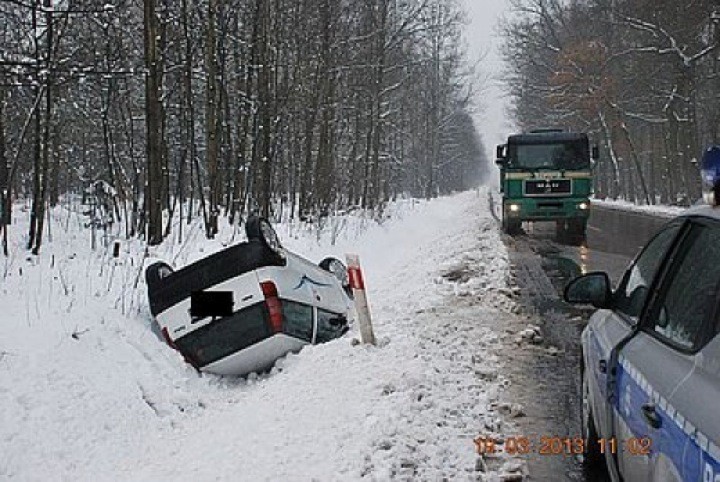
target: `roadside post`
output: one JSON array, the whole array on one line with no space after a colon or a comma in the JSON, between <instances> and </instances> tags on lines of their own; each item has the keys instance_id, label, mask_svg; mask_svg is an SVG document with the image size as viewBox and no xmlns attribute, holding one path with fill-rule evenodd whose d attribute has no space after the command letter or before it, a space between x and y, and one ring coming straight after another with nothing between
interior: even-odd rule
<instances>
[{"instance_id":1,"label":"roadside post","mask_svg":"<svg viewBox=\"0 0 720 482\"><path fill-rule=\"evenodd\" d=\"M361 268L360 265L359 256L355 254L346 254L346 258L348 269L349 282L353 292L355 306L358 317L361 339L361 343L374 345L376 343L371 321L371 317Z\"/></svg>"}]
</instances>

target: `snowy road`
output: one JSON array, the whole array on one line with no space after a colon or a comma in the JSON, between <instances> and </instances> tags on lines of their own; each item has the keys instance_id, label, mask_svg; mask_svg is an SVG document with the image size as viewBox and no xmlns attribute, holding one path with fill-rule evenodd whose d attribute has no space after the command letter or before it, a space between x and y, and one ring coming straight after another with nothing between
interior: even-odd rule
<instances>
[{"instance_id":1,"label":"snowy road","mask_svg":"<svg viewBox=\"0 0 720 482\"><path fill-rule=\"evenodd\" d=\"M27 480L412 480L512 480L524 469L521 462L506 456L479 458L472 440L480 435L502 435L512 430L517 409L507 398L508 383L499 360L525 325L514 314L513 293L507 287L510 262L496 225L487 208L487 192L482 190L426 202L402 201L390 207L390 218L381 225L362 219L339 219L330 228L338 244L331 246L327 236L291 225L278 227L288 247L312 259L355 250L363 261L379 346L353 346L350 336L282 359L273 373L240 381L198 375L151 334L143 284L133 287L143 246L128 244L120 261L110 261L106 253L91 252L69 221L43 259L27 261L17 256L7 262L0 301L5 308L0 332L0 416L0 479ZM183 247L168 245L152 254L183 263L204 255L210 248L192 231Z\"/></svg>"},{"instance_id":2,"label":"snowy road","mask_svg":"<svg viewBox=\"0 0 720 482\"><path fill-rule=\"evenodd\" d=\"M502 361L508 377L512 382L508 394L523 405L526 416L518 420L517 427L520 435L537 440L542 437L581 438L579 399L580 334L587 314L568 306L561 301L561 291L567 281L581 272L581 266L572 260L581 254L581 249L561 245L553 241L554 233L537 225L530 235L505 239L509 246L513 277L519 289L519 315L536 326L541 338L524 350L508 351ZM528 454L526 458L530 481L583 481L603 482L607 479L604 473L588 473L583 468L580 459L571 454L550 455Z\"/></svg>"},{"instance_id":3,"label":"snowy road","mask_svg":"<svg viewBox=\"0 0 720 482\"><path fill-rule=\"evenodd\" d=\"M503 238L508 247L513 283L519 290L519 315L536 324L542 339L529 349L505 352L499 359L505 368L505 375L512 381L507 394L523 405L526 416L517 420L516 427L521 435L531 437L578 437L581 432L579 422L579 376L580 356L579 335L590 312L572 308L561 301L562 291L567 281L583 273L600 270L608 272L613 281L617 281L636 252L668 218L664 215L650 214L595 206L591 217L586 245L578 247L565 245L556 241L554 223L525 225L526 233L512 238L507 236ZM527 460L530 480L546 481L557 480L604 482L609 480L604 470L589 472L584 471L579 459L571 456L544 456L528 453Z\"/></svg>"}]
</instances>

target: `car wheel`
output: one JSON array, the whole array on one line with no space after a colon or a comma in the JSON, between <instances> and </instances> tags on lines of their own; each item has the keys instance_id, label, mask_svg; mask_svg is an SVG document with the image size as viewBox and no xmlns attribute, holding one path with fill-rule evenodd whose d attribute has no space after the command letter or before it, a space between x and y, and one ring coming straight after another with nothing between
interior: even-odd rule
<instances>
[{"instance_id":1,"label":"car wheel","mask_svg":"<svg viewBox=\"0 0 720 482\"><path fill-rule=\"evenodd\" d=\"M346 265L338 259L333 257L329 257L322 260L319 264L320 268L332 274L337 278L347 295L351 298L353 297L352 290L349 283L349 277Z\"/></svg>"},{"instance_id":2,"label":"car wheel","mask_svg":"<svg viewBox=\"0 0 720 482\"><path fill-rule=\"evenodd\" d=\"M277 234L268 220L264 218L256 216L252 216L247 220L245 229L248 240L257 240L274 253L279 254L282 247L279 238Z\"/></svg>"},{"instance_id":3,"label":"car wheel","mask_svg":"<svg viewBox=\"0 0 720 482\"><path fill-rule=\"evenodd\" d=\"M146 269L145 276L147 286L149 291L154 291L159 286L163 279L173 273L173 269L167 263L161 262L155 262Z\"/></svg>"},{"instance_id":4,"label":"car wheel","mask_svg":"<svg viewBox=\"0 0 720 482\"><path fill-rule=\"evenodd\" d=\"M599 437L595 425L590 398L589 387L589 380L583 370L582 379L581 422L582 426L582 438L586 441L585 452L583 456L583 464L588 467L593 467L602 463L604 459L604 455L602 454L599 442Z\"/></svg>"},{"instance_id":5,"label":"car wheel","mask_svg":"<svg viewBox=\"0 0 720 482\"><path fill-rule=\"evenodd\" d=\"M159 311L157 295L158 290L162 284L164 279L171 275L174 269L164 262L155 262L148 267L145 272L145 277L148 293L148 297L151 313L155 316Z\"/></svg>"}]
</instances>

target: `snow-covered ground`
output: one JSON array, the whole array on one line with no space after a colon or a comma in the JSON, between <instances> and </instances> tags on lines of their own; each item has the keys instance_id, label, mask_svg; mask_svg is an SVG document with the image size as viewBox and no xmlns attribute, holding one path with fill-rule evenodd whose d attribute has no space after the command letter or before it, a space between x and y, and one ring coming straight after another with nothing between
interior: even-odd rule
<instances>
[{"instance_id":1,"label":"snow-covered ground","mask_svg":"<svg viewBox=\"0 0 720 482\"><path fill-rule=\"evenodd\" d=\"M593 203L603 207L628 211L639 212L652 215L665 217L669 218L677 216L681 214L687 210L687 208L677 206L657 205L638 205L627 201L606 199L592 199Z\"/></svg>"},{"instance_id":2,"label":"snow-covered ground","mask_svg":"<svg viewBox=\"0 0 720 482\"><path fill-rule=\"evenodd\" d=\"M354 333L324 345L309 347L280 361L271 373L238 380L198 374L151 332L142 267L155 256L180 266L242 238L226 226L217 240L206 242L198 224L190 229L182 246L170 240L146 255L140 242L123 240L120 259L112 259L110 246L93 251L81 216L62 208L52 212L53 241L46 244L40 257L31 257L23 250L26 216L20 212L11 233L11 257L3 260L0 284L0 479L25 480L367 480L410 479L493 480L518 464L502 457L490 465L479 460L472 439L504 424L498 411L505 383L493 352L501 342L493 320L512 308L508 287L508 256L487 206L486 189L429 201L402 200L389 206L387 219L381 225L358 214L335 218L322 231L288 223L277 227L286 247L312 260L353 251L360 254L379 343L375 348L351 343Z\"/></svg>"}]
</instances>

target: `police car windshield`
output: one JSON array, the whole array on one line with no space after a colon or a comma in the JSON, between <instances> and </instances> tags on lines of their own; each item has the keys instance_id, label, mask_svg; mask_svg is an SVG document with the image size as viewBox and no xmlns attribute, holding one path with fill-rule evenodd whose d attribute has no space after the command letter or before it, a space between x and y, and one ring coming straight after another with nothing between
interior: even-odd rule
<instances>
[{"instance_id":1,"label":"police car windshield","mask_svg":"<svg viewBox=\"0 0 720 482\"><path fill-rule=\"evenodd\" d=\"M511 144L509 148L510 166L514 168L533 169L554 169L563 170L586 169L590 166L588 143L579 140L578 141L530 144Z\"/></svg>"}]
</instances>

